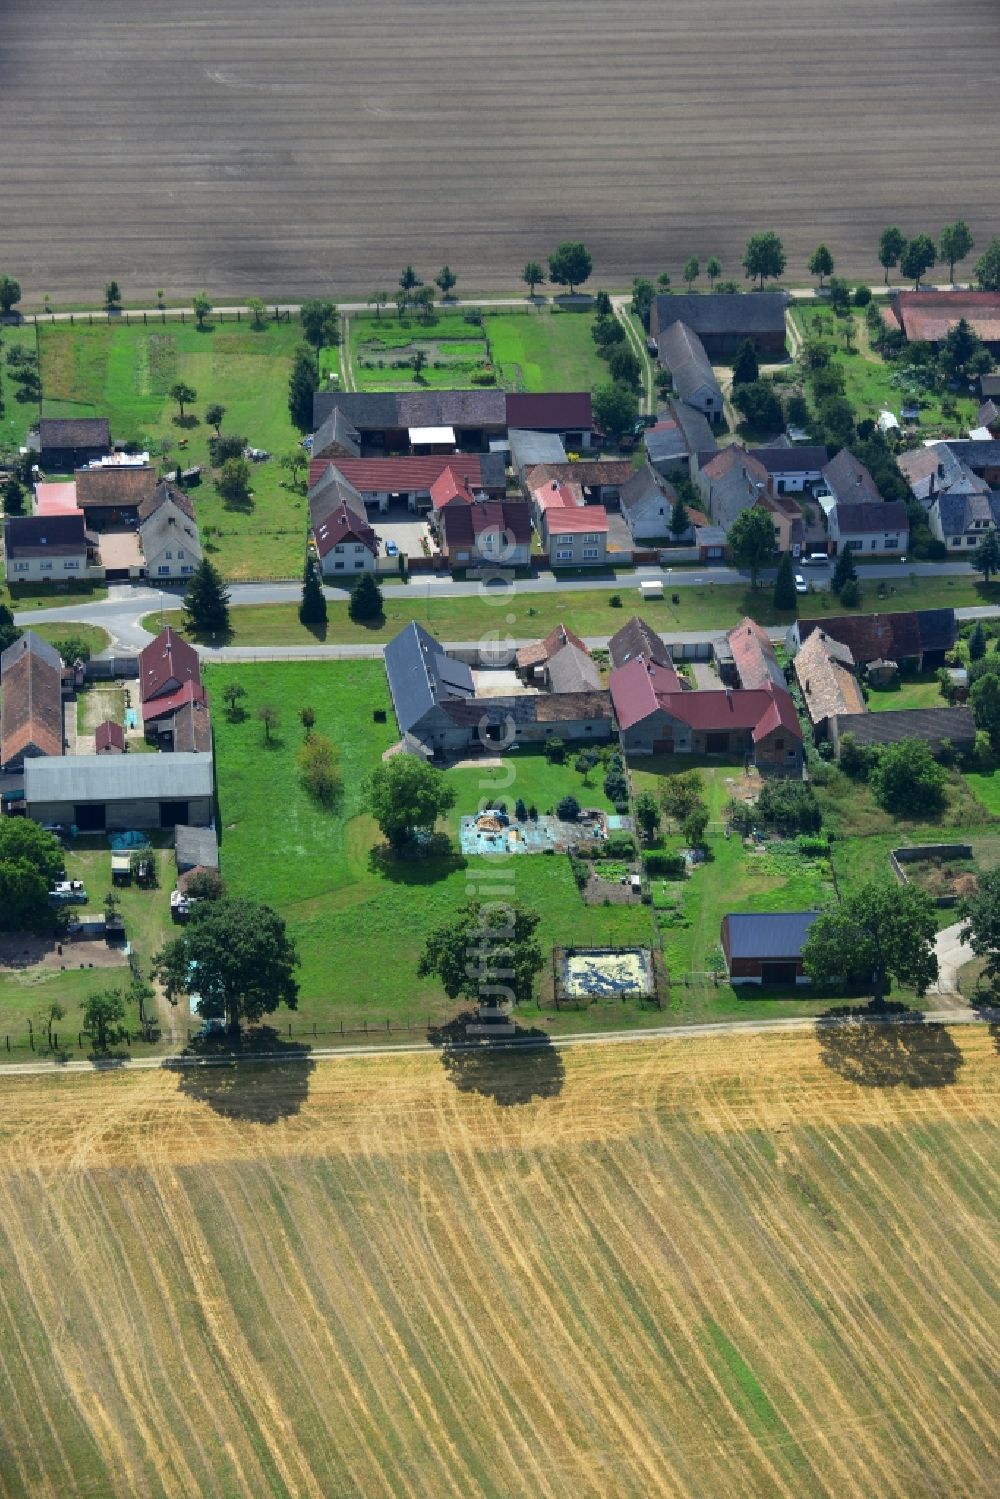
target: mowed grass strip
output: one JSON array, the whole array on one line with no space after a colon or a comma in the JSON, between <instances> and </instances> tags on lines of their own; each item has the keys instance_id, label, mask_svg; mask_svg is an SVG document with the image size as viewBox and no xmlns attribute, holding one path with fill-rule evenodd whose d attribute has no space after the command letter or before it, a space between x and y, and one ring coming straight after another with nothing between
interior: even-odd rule
<instances>
[{"instance_id":1,"label":"mowed grass strip","mask_svg":"<svg viewBox=\"0 0 1000 1499\"><path fill-rule=\"evenodd\" d=\"M509 389L530 392L591 390L610 379L607 363L600 358L591 334L594 318L590 311L567 311L527 308L522 312L490 312L483 321L491 356L497 371L498 383Z\"/></svg>"},{"instance_id":2,"label":"mowed grass strip","mask_svg":"<svg viewBox=\"0 0 1000 1499\"><path fill-rule=\"evenodd\" d=\"M5 1409L4 1478L10 1494L224 1493L545 1496L829 1496L873 1494L905 1499L924 1489L985 1499L995 1492L994 1352L1000 1324L993 1284L992 1183L1000 1166L998 1069L986 1026L933 1031L936 1065L909 1086L894 1082L878 1045L859 1084L825 1033L745 1035L566 1050L550 1057L501 1053L473 1078L429 1055L353 1057L267 1069L0 1079L0 1371L18 1395Z\"/></svg>"},{"instance_id":3,"label":"mowed grass strip","mask_svg":"<svg viewBox=\"0 0 1000 1499\"><path fill-rule=\"evenodd\" d=\"M247 318L241 322L210 320L204 329L173 319L161 324L152 317L148 323L47 324L39 329L45 416L108 415L114 440L147 448L166 465L202 466L203 482L189 491L203 536L214 562L231 578L296 576L300 574L305 544L306 508L304 495L293 488L277 460L300 440L287 411L287 381L294 350L302 340L301 324L270 322L256 330ZM252 503L233 507L220 498L208 472L210 427L203 420L206 405L219 402L227 409L221 430L244 436L250 445L272 452L274 461L252 466ZM198 392L183 425L169 393L176 380L186 382Z\"/></svg>"},{"instance_id":4,"label":"mowed grass strip","mask_svg":"<svg viewBox=\"0 0 1000 1499\"><path fill-rule=\"evenodd\" d=\"M231 645L313 645L317 643L384 643L414 618L442 641L471 641L498 630L519 639L543 636L557 619L584 637L609 637L634 612L640 612L660 632L728 629L747 613L764 625L788 625L796 616L773 610L770 587L754 590L738 585L694 584L678 587L678 604L640 599L637 582L624 576L615 590L582 588L550 593L509 589L482 596L440 597L416 580L407 595L386 597L383 620L372 624L357 624L349 619L346 602L329 601L327 626L310 630L299 623L296 604L240 605L230 609ZM873 588L866 592L863 613L916 608L985 606L1000 601L1000 583L978 584L970 578L917 578L896 584L890 599L878 600ZM806 619L831 615L838 605L830 593L816 593L802 597L800 615ZM143 626L155 634L162 626L159 612L145 617ZM161 620L183 630L181 611L166 611ZM616 591L624 607L611 607L609 600Z\"/></svg>"}]
</instances>

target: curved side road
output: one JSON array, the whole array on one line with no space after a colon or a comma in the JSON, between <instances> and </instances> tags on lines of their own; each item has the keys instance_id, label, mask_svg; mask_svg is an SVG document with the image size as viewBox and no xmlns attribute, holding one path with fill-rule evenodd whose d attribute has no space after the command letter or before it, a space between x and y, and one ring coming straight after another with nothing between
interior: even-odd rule
<instances>
[{"instance_id":1,"label":"curved side road","mask_svg":"<svg viewBox=\"0 0 1000 1499\"><path fill-rule=\"evenodd\" d=\"M6 1077L53 1074L167 1070L232 1066L235 1062L274 1063L336 1061L359 1057L375 1057L391 1054L439 1054L444 1050L425 1041L396 1044L318 1048L290 1056L286 1053L262 1053L249 1056L190 1057L183 1054L122 1060L16 1063L0 1066L0 1082ZM850 1019L823 1016L750 1021L715 1022L689 1026L679 1025L597 1033L575 1033L538 1039L496 1041L490 1044L492 1050L529 1051L552 1047L557 1049L707 1037L734 1034L756 1034L770 1031L799 1032L817 1028L837 1028L851 1024ZM994 1024L1000 1021L1000 1011L975 1011L967 1008L920 1012L914 1010L910 1019L866 1017L868 1024L896 1025L934 1023L948 1026ZM448 1047L449 1051L483 1051L482 1044L471 1043Z\"/></svg>"}]
</instances>

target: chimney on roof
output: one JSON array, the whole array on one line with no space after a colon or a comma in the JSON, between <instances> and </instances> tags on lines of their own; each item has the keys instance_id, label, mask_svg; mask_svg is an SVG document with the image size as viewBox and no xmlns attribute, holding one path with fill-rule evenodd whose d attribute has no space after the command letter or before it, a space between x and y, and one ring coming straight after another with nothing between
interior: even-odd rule
<instances>
[{"instance_id":1,"label":"chimney on roof","mask_svg":"<svg viewBox=\"0 0 1000 1499\"><path fill-rule=\"evenodd\" d=\"M805 691L808 695L811 691L811 680L807 677L805 684Z\"/></svg>"}]
</instances>

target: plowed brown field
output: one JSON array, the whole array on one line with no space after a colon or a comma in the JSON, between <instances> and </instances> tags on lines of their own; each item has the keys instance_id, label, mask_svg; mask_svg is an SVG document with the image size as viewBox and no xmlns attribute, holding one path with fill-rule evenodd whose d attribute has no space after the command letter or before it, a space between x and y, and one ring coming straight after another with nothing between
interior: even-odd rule
<instances>
[{"instance_id":1,"label":"plowed brown field","mask_svg":"<svg viewBox=\"0 0 1000 1499\"><path fill-rule=\"evenodd\" d=\"M340 1060L241 1075L145 1073L0 1081L0 1491L7 1496L136 1495L593 1496L879 1496L995 1496L1000 1446L996 1425L998 1072L994 1043L983 1027L934 1033L934 1067L891 1087L873 1059L866 1086L844 1080L810 1032L584 1048L549 1057L497 1058L504 1082L421 1055Z\"/></svg>"},{"instance_id":2,"label":"plowed brown field","mask_svg":"<svg viewBox=\"0 0 1000 1499\"><path fill-rule=\"evenodd\" d=\"M879 277L874 248L884 223L933 233L958 214L968 218L981 244L1000 229L1000 174L992 167L1000 124L1000 13L994 0L669 0L477 0L211 0L3 0L0 32L1 268L19 276L29 297L97 300L111 275L132 299L208 288L215 296L299 294L333 287L342 295L366 296L412 259L427 276L447 260L459 272L459 292L513 286L527 257L544 256L560 238L582 237L596 254L595 279L620 282L641 270L678 269L687 256L718 254L733 276L748 232L774 227L786 238L792 283L806 280L805 259L820 240L829 241L842 271Z\"/></svg>"}]
</instances>

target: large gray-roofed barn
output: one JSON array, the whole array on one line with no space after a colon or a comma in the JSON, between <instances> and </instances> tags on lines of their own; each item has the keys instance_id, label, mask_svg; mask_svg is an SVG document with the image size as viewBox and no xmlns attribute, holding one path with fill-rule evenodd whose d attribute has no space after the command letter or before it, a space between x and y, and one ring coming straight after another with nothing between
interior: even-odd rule
<instances>
[{"instance_id":1,"label":"large gray-roofed barn","mask_svg":"<svg viewBox=\"0 0 1000 1499\"><path fill-rule=\"evenodd\" d=\"M210 823L213 815L213 756L188 752L117 756L87 755L31 759L24 764L25 811L38 821L78 826L83 831L141 828L167 828L182 823L198 825Z\"/></svg>"},{"instance_id":2,"label":"large gray-roofed barn","mask_svg":"<svg viewBox=\"0 0 1000 1499\"><path fill-rule=\"evenodd\" d=\"M384 662L394 709L401 733L408 734L434 706L457 700L463 701L473 698L475 691L471 668L447 655L440 643L416 622L412 622L385 646Z\"/></svg>"},{"instance_id":3,"label":"large gray-roofed barn","mask_svg":"<svg viewBox=\"0 0 1000 1499\"><path fill-rule=\"evenodd\" d=\"M355 392L317 391L314 396L313 409L314 428L321 431L333 412L339 409L357 433L395 431L426 427L449 427L467 429L495 429L498 433L506 429L506 395L497 389L433 390L409 392Z\"/></svg>"},{"instance_id":4,"label":"large gray-roofed barn","mask_svg":"<svg viewBox=\"0 0 1000 1499\"><path fill-rule=\"evenodd\" d=\"M844 735L849 732L857 743L864 745L881 745L897 743L907 739L919 739L937 749L945 740L958 749L970 749L975 743L976 727L973 712L967 705L949 707L902 709L874 713L838 714L830 719L830 731L837 754Z\"/></svg>"},{"instance_id":5,"label":"large gray-roofed barn","mask_svg":"<svg viewBox=\"0 0 1000 1499\"><path fill-rule=\"evenodd\" d=\"M672 323L664 330L659 339L659 360L670 372L675 391L682 400L704 413L710 411L721 415L723 403L721 390L715 377L710 359L700 338L685 322L679 320Z\"/></svg>"},{"instance_id":6,"label":"large gray-roofed barn","mask_svg":"<svg viewBox=\"0 0 1000 1499\"><path fill-rule=\"evenodd\" d=\"M782 358L785 351L785 314L789 298L782 292L759 293L722 293L658 296L654 301L651 316L651 328L658 338L672 323L684 322L700 339L710 357L732 357L746 339L750 339L758 353L770 353Z\"/></svg>"}]
</instances>

